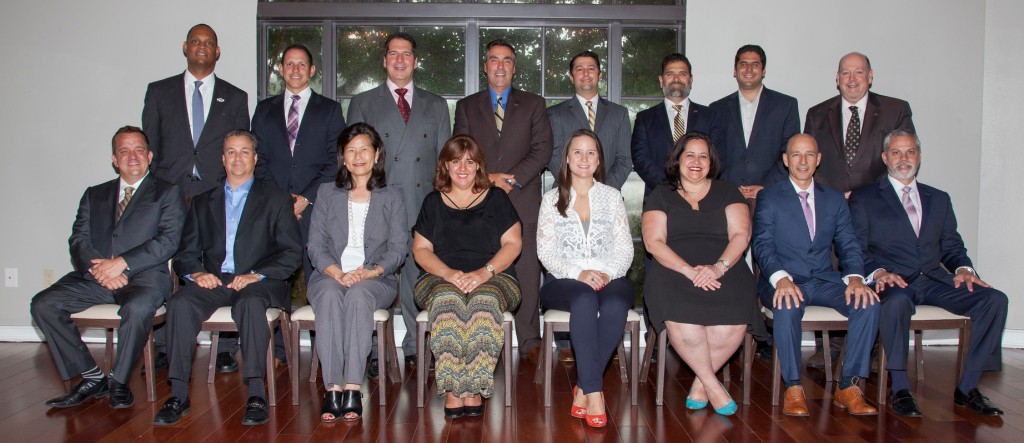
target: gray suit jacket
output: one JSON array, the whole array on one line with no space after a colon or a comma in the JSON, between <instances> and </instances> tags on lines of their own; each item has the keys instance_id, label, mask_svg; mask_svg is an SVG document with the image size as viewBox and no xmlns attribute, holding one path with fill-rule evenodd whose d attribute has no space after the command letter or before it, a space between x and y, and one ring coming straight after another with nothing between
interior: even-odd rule
<instances>
[{"instance_id":1,"label":"gray suit jacket","mask_svg":"<svg viewBox=\"0 0 1024 443\"><path fill-rule=\"evenodd\" d=\"M618 189L622 187L632 169L631 146L631 132L627 109L600 96L595 109L596 116L595 129L603 150L605 174L605 184ZM589 128L585 110L575 96L563 102L548 108L547 112L552 130L553 154L547 167L556 178L566 143L572 133L579 129Z\"/></svg>"},{"instance_id":2,"label":"gray suit jacket","mask_svg":"<svg viewBox=\"0 0 1024 443\"><path fill-rule=\"evenodd\" d=\"M405 208L402 196L397 188L384 187L372 190L369 209L365 224L364 239L365 267L382 266L384 270L383 278L394 279L394 274L402 264L408 251L410 231L405 224ZM322 272L332 264L340 265L341 255L348 243L349 230L348 199L349 191L337 188L335 183L324 183L319 188L317 202L314 206L307 248L312 265L315 269L310 280L310 286L318 279L331 278Z\"/></svg>"},{"instance_id":3,"label":"gray suit jacket","mask_svg":"<svg viewBox=\"0 0 1024 443\"><path fill-rule=\"evenodd\" d=\"M424 197L433 190L433 181L437 159L442 147L451 135L451 123L449 109L445 99L420 88L414 88L409 123L405 124L386 82L378 87L357 95L352 99L348 112L348 123L364 122L374 127L381 137L385 148L385 171L388 185L399 189L404 200L406 212L406 227L409 232L417 217Z\"/></svg>"}]
</instances>

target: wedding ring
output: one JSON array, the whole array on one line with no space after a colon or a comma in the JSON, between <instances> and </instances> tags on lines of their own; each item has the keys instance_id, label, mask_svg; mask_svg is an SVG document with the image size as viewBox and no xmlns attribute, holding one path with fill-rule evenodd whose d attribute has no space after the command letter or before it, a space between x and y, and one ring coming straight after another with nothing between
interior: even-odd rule
<instances>
[{"instance_id":1,"label":"wedding ring","mask_svg":"<svg viewBox=\"0 0 1024 443\"><path fill-rule=\"evenodd\" d=\"M471 283L475 285L479 283L478 282L477 280L473 280Z\"/></svg>"}]
</instances>

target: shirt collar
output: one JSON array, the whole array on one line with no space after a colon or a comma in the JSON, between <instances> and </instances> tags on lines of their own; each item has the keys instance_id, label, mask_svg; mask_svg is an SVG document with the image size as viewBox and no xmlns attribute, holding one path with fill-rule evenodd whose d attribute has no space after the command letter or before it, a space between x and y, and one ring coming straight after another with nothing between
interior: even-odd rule
<instances>
[{"instance_id":1,"label":"shirt collar","mask_svg":"<svg viewBox=\"0 0 1024 443\"><path fill-rule=\"evenodd\" d=\"M147 171L146 175L133 184L129 184L125 181L123 177L119 178L119 193L124 191L125 188L130 186L134 188L135 191L137 191L143 182L148 176L149 172Z\"/></svg>"},{"instance_id":2,"label":"shirt collar","mask_svg":"<svg viewBox=\"0 0 1024 443\"><path fill-rule=\"evenodd\" d=\"M799 192L808 192L808 199L812 199L814 195L814 184L813 179L810 186L805 190L800 188L791 177L789 180L795 191L799 194Z\"/></svg>"},{"instance_id":3,"label":"shirt collar","mask_svg":"<svg viewBox=\"0 0 1024 443\"><path fill-rule=\"evenodd\" d=\"M184 73L184 78L185 84L190 86L194 84L195 81L200 80L203 82L202 88L206 89L207 86L212 87L216 81L216 77L214 73L212 73L206 77L202 79L197 79L191 72L186 69Z\"/></svg>"},{"instance_id":4,"label":"shirt collar","mask_svg":"<svg viewBox=\"0 0 1024 443\"><path fill-rule=\"evenodd\" d=\"M738 91L737 94L739 98L741 104L751 104L755 105L759 103L760 97L764 89L763 84L759 89L753 101L748 101L742 92Z\"/></svg>"},{"instance_id":5,"label":"shirt collar","mask_svg":"<svg viewBox=\"0 0 1024 443\"><path fill-rule=\"evenodd\" d=\"M865 94L862 98L855 103L851 103L842 98L843 106L843 111L849 112L849 106L858 106L859 116L863 117L866 108L866 104L869 93Z\"/></svg>"},{"instance_id":6,"label":"shirt collar","mask_svg":"<svg viewBox=\"0 0 1024 443\"><path fill-rule=\"evenodd\" d=\"M511 88L511 86L503 91L500 95L502 100L503 106L507 112L508 100ZM498 94L488 85L489 96L490 94L492 108L495 108L497 105L497 98Z\"/></svg>"},{"instance_id":7,"label":"shirt collar","mask_svg":"<svg viewBox=\"0 0 1024 443\"><path fill-rule=\"evenodd\" d=\"M225 193L230 194L238 193L240 192L244 193L248 193L253 185L254 181L254 177L252 177L236 189L232 190L226 178L224 182L224 187Z\"/></svg>"},{"instance_id":8,"label":"shirt collar","mask_svg":"<svg viewBox=\"0 0 1024 443\"><path fill-rule=\"evenodd\" d=\"M590 101L596 114L596 109L598 105L600 98L599 94L594 96L592 99L587 99L578 94L574 95L578 101L583 109L586 110L586 102Z\"/></svg>"},{"instance_id":9,"label":"shirt collar","mask_svg":"<svg viewBox=\"0 0 1024 443\"><path fill-rule=\"evenodd\" d=\"M916 179L915 177L909 185L904 184L891 175L886 175L887 178L899 197L902 198L902 191L903 187L908 186L911 188L912 193L917 193L918 189Z\"/></svg>"},{"instance_id":10,"label":"shirt collar","mask_svg":"<svg viewBox=\"0 0 1024 443\"><path fill-rule=\"evenodd\" d=\"M285 92L286 97L290 98L291 96L296 95L300 96L300 101L304 102L308 102L308 101L311 96L312 92L311 88L308 86L297 94L294 94L290 91L286 89Z\"/></svg>"},{"instance_id":11,"label":"shirt collar","mask_svg":"<svg viewBox=\"0 0 1024 443\"><path fill-rule=\"evenodd\" d=\"M681 112L687 112L690 105L690 101L688 97L678 104L682 105ZM674 110L674 106L677 104L665 97L664 102L666 106L670 111Z\"/></svg>"}]
</instances>

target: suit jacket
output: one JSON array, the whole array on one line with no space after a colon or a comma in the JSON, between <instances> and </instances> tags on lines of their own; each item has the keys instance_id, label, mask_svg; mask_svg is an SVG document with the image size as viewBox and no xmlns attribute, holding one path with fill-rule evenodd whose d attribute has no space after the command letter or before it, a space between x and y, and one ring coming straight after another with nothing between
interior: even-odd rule
<instances>
[{"instance_id":1,"label":"suit jacket","mask_svg":"<svg viewBox=\"0 0 1024 443\"><path fill-rule=\"evenodd\" d=\"M789 138L800 132L800 126L797 99L787 95L763 87L755 114L749 142L745 140L738 92L733 93L711 104L710 108L716 112L722 136L716 146L722 165L720 179L728 181L736 186L755 185L767 186L787 178L788 174L782 160Z\"/></svg>"},{"instance_id":2,"label":"suit jacket","mask_svg":"<svg viewBox=\"0 0 1024 443\"><path fill-rule=\"evenodd\" d=\"M957 224L949 194L918 182L917 186L921 207L921 219L920 236L915 235L907 213L898 195L899 191L894 189L888 179L883 179L879 182L860 188L851 193L849 203L857 236L861 240L865 262L865 271L869 273L881 268L899 275L909 282L920 274L952 286L952 272L962 266L973 266L957 228Z\"/></svg>"},{"instance_id":3,"label":"suit jacket","mask_svg":"<svg viewBox=\"0 0 1024 443\"><path fill-rule=\"evenodd\" d=\"M398 188L387 187L372 189L369 207L364 227L363 239L365 259L363 264L366 269L379 265L384 269L383 278L395 280L394 274L403 263L408 252L409 232L405 222L406 212L402 194ZM319 201L313 213L308 248L310 259L315 269L310 282L320 279L331 278L322 272L331 265L341 265L341 256L347 245L349 237L348 190L337 188L334 183L324 183L319 190Z\"/></svg>"},{"instance_id":4,"label":"suit jacket","mask_svg":"<svg viewBox=\"0 0 1024 443\"><path fill-rule=\"evenodd\" d=\"M666 159L673 149L672 129L669 124L667 109L663 99L659 104L638 113L634 125L631 142L631 150L634 168L646 185L645 196L649 194L656 186L665 180L665 169ZM686 131L700 131L708 134L713 143L717 145L721 136L715 111L707 107L691 101L688 109Z\"/></svg>"},{"instance_id":5,"label":"suit jacket","mask_svg":"<svg viewBox=\"0 0 1024 443\"><path fill-rule=\"evenodd\" d=\"M444 98L417 87L412 92L411 110L408 125L404 122L387 84L386 83L354 96L348 108L350 123L364 122L373 126L381 137L385 148L384 166L388 185L401 192L406 212L406 231L410 232L419 212L420 205L427 194L432 191L437 159L444 144L451 137L451 120L447 102Z\"/></svg>"},{"instance_id":6,"label":"suit jacket","mask_svg":"<svg viewBox=\"0 0 1024 443\"><path fill-rule=\"evenodd\" d=\"M166 294L170 293L170 281L167 264L177 249L185 217L184 196L179 188L150 174L138 186L120 219L115 223L116 208L119 202L119 178L88 188L83 194L69 240L71 259L75 270L85 280L96 281L88 271L92 266L91 259L123 257L129 266L125 273L130 281L141 279L149 285L164 289Z\"/></svg>"},{"instance_id":7,"label":"suit jacket","mask_svg":"<svg viewBox=\"0 0 1024 443\"><path fill-rule=\"evenodd\" d=\"M284 94L265 99L258 104L253 115L252 130L258 140L256 148L258 156L255 174L257 179L274 185L290 194L302 195L311 202L315 202L317 190L320 184L334 181L338 172L337 141L345 126L340 103L311 91L297 134L293 154L289 145L284 100Z\"/></svg>"},{"instance_id":8,"label":"suit jacket","mask_svg":"<svg viewBox=\"0 0 1024 443\"><path fill-rule=\"evenodd\" d=\"M605 179L604 183L620 190L633 168L630 147L630 128L627 109L600 96L595 107L596 119L595 123L596 133L601 143L604 157ZM548 164L548 170L557 178L561 159L564 154L565 145L573 132L589 127L586 111L575 96L563 102L548 108L547 112L552 130L553 154Z\"/></svg>"},{"instance_id":9,"label":"suit jacket","mask_svg":"<svg viewBox=\"0 0 1024 443\"><path fill-rule=\"evenodd\" d=\"M248 94L220 78L216 78L211 105L198 145L193 143L185 96L184 77L184 73L148 84L142 116L142 124L154 156L151 168L157 177L178 185L189 198L221 185L226 175L221 161L224 134L233 129L249 129ZM193 181L193 167L197 168L201 181Z\"/></svg>"},{"instance_id":10,"label":"suit jacket","mask_svg":"<svg viewBox=\"0 0 1024 443\"><path fill-rule=\"evenodd\" d=\"M754 229L752 243L753 256L762 270L758 290L763 294L774 289L768 280L772 274L783 270L792 276L794 282L799 284L814 279L836 282L841 282L842 274L833 268L832 251L834 246L844 275L855 274L864 275L864 262L860 245L855 233L850 212L843 194L834 189L816 182L814 184L815 236L812 242L803 213L800 199L789 179L767 186L758 193L754 217Z\"/></svg>"},{"instance_id":11,"label":"suit jacket","mask_svg":"<svg viewBox=\"0 0 1024 443\"><path fill-rule=\"evenodd\" d=\"M859 110L862 121L861 137L859 147L851 166L845 162L842 115L842 96L836 96L817 105L808 110L804 127L804 133L812 135L816 140L822 158L815 177L819 181L835 188L842 192L847 192L862 186L873 183L887 175L887 169L881 160L882 142L886 134L896 129L914 130L910 106L906 101L868 92L867 110Z\"/></svg>"},{"instance_id":12,"label":"suit jacket","mask_svg":"<svg viewBox=\"0 0 1024 443\"><path fill-rule=\"evenodd\" d=\"M536 225L541 197L540 175L552 156L552 137L550 123L547 116L544 99L537 95L512 88L506 105L502 134L499 140L489 93L487 89L457 101L453 134L468 134L475 138L483 149L488 173L512 173L523 189L514 189L508 194L525 227Z\"/></svg>"},{"instance_id":13,"label":"suit jacket","mask_svg":"<svg viewBox=\"0 0 1024 443\"><path fill-rule=\"evenodd\" d=\"M303 246L294 214L291 196L269 184L257 180L253 183L242 211L236 234L233 252L236 275L251 273L263 274L267 279L287 280L301 264ZM224 186L219 187L195 197L192 202L182 237L180 250L174 260L174 268L177 274L183 276L198 272L207 272L222 278L221 268L226 256L226 219ZM276 306L287 306L288 300L287 290L271 295Z\"/></svg>"}]
</instances>

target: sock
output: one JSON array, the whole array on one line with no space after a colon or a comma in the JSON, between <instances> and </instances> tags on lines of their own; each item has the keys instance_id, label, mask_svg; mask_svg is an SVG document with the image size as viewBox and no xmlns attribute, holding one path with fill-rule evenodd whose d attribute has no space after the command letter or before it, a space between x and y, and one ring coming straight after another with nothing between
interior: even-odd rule
<instances>
[{"instance_id":1,"label":"sock","mask_svg":"<svg viewBox=\"0 0 1024 443\"><path fill-rule=\"evenodd\" d=\"M99 369L98 365L82 373L81 376L84 378L82 379L95 380L101 379L106 375Z\"/></svg>"},{"instance_id":2,"label":"sock","mask_svg":"<svg viewBox=\"0 0 1024 443\"><path fill-rule=\"evenodd\" d=\"M116 382L122 384L127 384L127 380L121 380L119 376L113 372L109 373L109 377L112 382Z\"/></svg>"},{"instance_id":3,"label":"sock","mask_svg":"<svg viewBox=\"0 0 1024 443\"><path fill-rule=\"evenodd\" d=\"M189 387L188 383L182 380L176 379L169 379L171 384L172 394L173 397L176 397L184 403L189 397Z\"/></svg>"},{"instance_id":4,"label":"sock","mask_svg":"<svg viewBox=\"0 0 1024 443\"><path fill-rule=\"evenodd\" d=\"M797 380L783 380L784 382L785 388L787 389L794 386L801 386L801 382L798 378Z\"/></svg>"},{"instance_id":5,"label":"sock","mask_svg":"<svg viewBox=\"0 0 1024 443\"><path fill-rule=\"evenodd\" d=\"M898 391L910 388L910 383L905 370L890 370L891 385L891 389L892 393L898 392Z\"/></svg>"},{"instance_id":6,"label":"sock","mask_svg":"<svg viewBox=\"0 0 1024 443\"><path fill-rule=\"evenodd\" d=\"M968 393L972 389L976 389L980 381L981 371L965 371L964 374L957 387L964 394Z\"/></svg>"},{"instance_id":7,"label":"sock","mask_svg":"<svg viewBox=\"0 0 1024 443\"><path fill-rule=\"evenodd\" d=\"M858 382L858 376L843 376L841 380L839 385L839 389L842 390L846 389Z\"/></svg>"},{"instance_id":8,"label":"sock","mask_svg":"<svg viewBox=\"0 0 1024 443\"><path fill-rule=\"evenodd\" d=\"M248 396L251 397L255 396L260 398L265 399L265 394L264 381L263 377L253 377L247 379L248 387Z\"/></svg>"}]
</instances>

